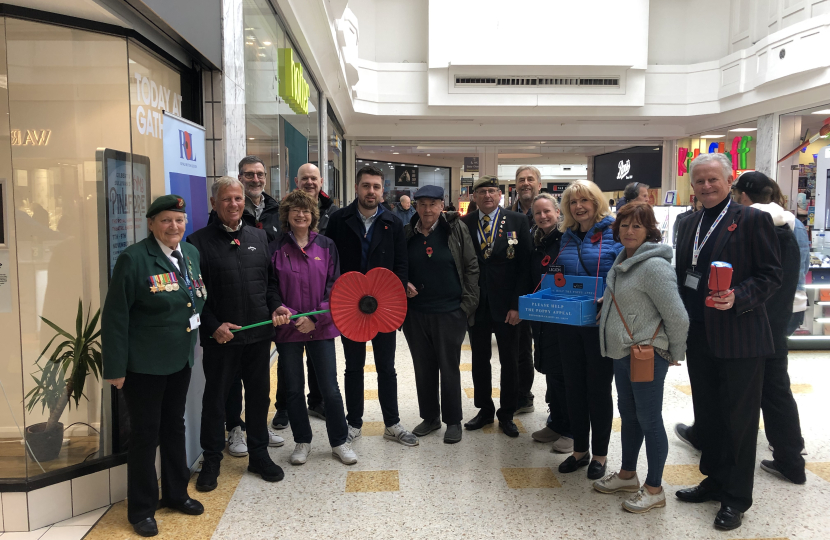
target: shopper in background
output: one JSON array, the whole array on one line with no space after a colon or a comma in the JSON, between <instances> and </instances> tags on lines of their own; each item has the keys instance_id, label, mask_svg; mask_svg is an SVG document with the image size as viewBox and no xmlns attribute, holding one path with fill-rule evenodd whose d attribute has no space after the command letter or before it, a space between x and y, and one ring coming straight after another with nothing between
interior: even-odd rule
<instances>
[{"instance_id":1,"label":"shopper in background","mask_svg":"<svg viewBox=\"0 0 830 540\"><path fill-rule=\"evenodd\" d=\"M326 425L332 454L346 465L357 463L357 456L347 441L348 433L342 399L338 385L334 338L340 335L329 312L301 317L277 328L274 338L282 366L289 417L296 446L290 457L290 462L296 466L306 463L311 448L312 434L303 394L305 383L303 371L303 351L307 354L324 397ZM333 241L315 231L319 216L318 202L305 192L298 190L291 193L283 200L280 211L283 231L270 245L271 259L284 307L293 315L329 309L329 297L335 281L339 276L339 257Z\"/></svg>"},{"instance_id":2,"label":"shopper in background","mask_svg":"<svg viewBox=\"0 0 830 540\"><path fill-rule=\"evenodd\" d=\"M409 281L407 285L408 308L403 330L412 355L420 415L423 420L412 432L420 438L440 428L442 417L447 426L443 442L450 444L459 442L462 437L462 408L460 368L461 350L468 323L472 326L479 297L479 267L474 247L467 228L454 212L443 213L444 188L427 184L414 193L417 213L405 227L408 251ZM441 398L439 402L439 376Z\"/></svg>"},{"instance_id":3,"label":"shopper in background","mask_svg":"<svg viewBox=\"0 0 830 540\"><path fill-rule=\"evenodd\" d=\"M568 412L574 437L574 453L559 465L559 472L569 473L588 465L588 479L597 480L604 476L614 410L614 404L611 398L611 381L614 377L614 367L610 360L602 355L599 344L599 328L595 326L574 326L569 328L568 338L559 340L559 345L565 377L565 388L568 401ZM599 187L589 180L577 180L569 185L562 195L562 214L564 218L558 229L563 232L558 263L564 267L565 275L600 277L604 279L623 247L615 238L611 226L615 221ZM589 449L594 449L593 461Z\"/></svg>"},{"instance_id":4,"label":"shopper in background","mask_svg":"<svg viewBox=\"0 0 830 540\"><path fill-rule=\"evenodd\" d=\"M534 363L537 370L546 376L547 387L545 400L549 408L549 414L544 428L531 434L534 440L544 443L553 443L551 451L559 453L573 453L573 441L568 414L566 392L559 341L560 335L568 331L561 324L529 321L534 339ZM530 264L531 282L537 289L545 275L553 271L560 251L562 233L558 228L560 217L560 211L558 203L552 195L544 193L536 196L533 201L532 206L536 225L531 232L535 247Z\"/></svg>"},{"instance_id":5,"label":"shopper in background","mask_svg":"<svg viewBox=\"0 0 830 540\"><path fill-rule=\"evenodd\" d=\"M406 195L402 195L400 198L398 203L393 206L393 214L400 219L403 225L405 225L409 223L416 211L415 207L411 203L410 197Z\"/></svg>"},{"instance_id":6,"label":"shopper in background","mask_svg":"<svg viewBox=\"0 0 830 540\"><path fill-rule=\"evenodd\" d=\"M533 339L529 321L522 321L518 324L519 338L518 367L518 402L516 414L534 412L534 396L531 389L534 381ZM528 229L532 230L535 224L533 215L532 202L539 193L541 185L541 173L535 166L525 165L518 168L515 175L516 188L518 196L516 201L509 210L526 214L528 219Z\"/></svg>"},{"instance_id":7,"label":"shopper in background","mask_svg":"<svg viewBox=\"0 0 830 540\"><path fill-rule=\"evenodd\" d=\"M339 253L342 273L354 271L365 273L374 268L385 268L395 273L405 290L408 282L407 249L402 223L380 204L383 199L383 174L378 168L366 165L357 172L355 189L356 199L349 205L335 212L330 219L326 235L334 241ZM380 332L372 340L373 350L378 383L378 397L385 427L383 438L395 441L406 446L415 446L419 444L418 438L404 428L400 423L397 394L397 377L395 369L396 332ZM344 380L348 428L348 443L362 435L364 404L364 370L366 358L366 342L354 342L342 335L346 366Z\"/></svg>"},{"instance_id":8,"label":"shopper in background","mask_svg":"<svg viewBox=\"0 0 830 540\"><path fill-rule=\"evenodd\" d=\"M649 187L648 185L640 182L631 182L625 186L623 196L618 199L616 207L617 213L626 204L634 201L649 202L649 192L648 194Z\"/></svg>"},{"instance_id":9,"label":"shopper in background","mask_svg":"<svg viewBox=\"0 0 830 540\"><path fill-rule=\"evenodd\" d=\"M498 417L501 430L510 437L518 437L519 432L513 418L518 402L518 373L517 362L519 331L518 297L530 292L528 267L532 250L532 244L526 216L499 207L502 197L497 176L481 176L473 186L473 196L477 205L477 211L468 213L462 219L468 228L476 250L480 271L479 283L480 299L473 326L469 326L475 406L479 409L475 417L464 425L467 430L477 430L494 422L494 417ZM492 396L492 381L491 364L493 335L495 333L501 367L500 408L496 411Z\"/></svg>"},{"instance_id":10,"label":"shopper in background","mask_svg":"<svg viewBox=\"0 0 830 540\"><path fill-rule=\"evenodd\" d=\"M762 460L761 469L796 484L806 483L805 461L801 454L804 447L797 404L792 394L788 372L788 329L792 316L793 302L800 277L801 265L799 246L794 234L795 216L774 202L778 186L763 173L753 171L742 174L733 185L734 198L739 203L765 212L771 216L780 247L782 270L782 285L765 303L776 352L765 359L761 404L764 420L766 435L773 449L773 460Z\"/></svg>"},{"instance_id":11,"label":"shopper in background","mask_svg":"<svg viewBox=\"0 0 830 540\"><path fill-rule=\"evenodd\" d=\"M682 221L679 228L676 256L677 279L690 320L690 328L687 343L687 356L696 423L695 428L702 450L700 470L706 477L698 486L680 490L675 494L680 500L692 503L720 500L721 507L714 522L716 528L730 530L741 526L742 515L752 504L756 444L764 376L764 358L776 352L764 303L781 286L782 276L779 246L771 216L767 213L731 202L732 164L724 154L701 154L691 162L690 171L694 193L705 209ZM710 266L715 260L732 264L731 289L713 296L714 307L706 307Z\"/></svg>"},{"instance_id":12,"label":"shopper in background","mask_svg":"<svg viewBox=\"0 0 830 540\"><path fill-rule=\"evenodd\" d=\"M668 453L668 441L662 416L664 382L670 363L676 364L684 358L689 320L677 288L676 274L671 264L673 253L671 246L660 243L662 238L651 205L637 201L626 205L620 210L612 227L615 237L625 247L608 273L599 326L600 345L603 356L612 358L622 427L622 465L620 471L612 473L594 483L594 489L602 493L631 492L636 494L622 503L623 509L635 513L641 513L667 505L662 487L662 474ZM653 381L648 382L632 382L630 347L634 345L652 345L654 349ZM639 451L645 439L649 473L642 487L636 473Z\"/></svg>"},{"instance_id":13,"label":"shopper in background","mask_svg":"<svg viewBox=\"0 0 830 540\"><path fill-rule=\"evenodd\" d=\"M564 373L571 429L574 436L574 453L559 465L559 472L571 473L582 467L588 466L588 478L595 480L605 476L607 454L613 418L613 405L611 387L613 376L613 363L601 353L598 326L574 326L569 328L568 337L559 341ZM598 186L589 180L577 180L569 185L563 194L561 207L564 218L559 230L564 233L558 263L563 266L565 275L591 276L605 278L623 246L614 239L611 212ZM591 460L590 449L595 453Z\"/></svg>"}]
</instances>

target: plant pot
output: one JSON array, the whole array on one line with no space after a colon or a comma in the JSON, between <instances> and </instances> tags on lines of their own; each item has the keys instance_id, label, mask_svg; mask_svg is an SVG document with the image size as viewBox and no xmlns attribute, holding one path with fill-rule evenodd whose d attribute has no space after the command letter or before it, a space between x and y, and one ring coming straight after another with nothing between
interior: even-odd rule
<instances>
[{"instance_id":1,"label":"plant pot","mask_svg":"<svg viewBox=\"0 0 830 540\"><path fill-rule=\"evenodd\" d=\"M55 428L49 431L44 431L47 423L43 422L26 427L26 438L27 448L31 456L36 460L40 462L50 461L56 459L59 455L62 446L64 429L63 424L59 422Z\"/></svg>"}]
</instances>

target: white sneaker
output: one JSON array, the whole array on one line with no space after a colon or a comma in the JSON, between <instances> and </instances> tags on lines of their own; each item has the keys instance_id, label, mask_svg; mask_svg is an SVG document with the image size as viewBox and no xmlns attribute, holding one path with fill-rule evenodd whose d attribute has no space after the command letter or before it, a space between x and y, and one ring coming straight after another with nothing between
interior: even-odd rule
<instances>
[{"instance_id":1,"label":"white sneaker","mask_svg":"<svg viewBox=\"0 0 830 540\"><path fill-rule=\"evenodd\" d=\"M384 439L396 441L405 446L419 446L419 439L415 435L408 431L399 423L398 423L391 426L386 427L383 434Z\"/></svg>"},{"instance_id":2,"label":"white sneaker","mask_svg":"<svg viewBox=\"0 0 830 540\"><path fill-rule=\"evenodd\" d=\"M666 506L665 489L656 494L650 494L644 485L636 494L629 499L623 502L622 506L624 510L634 513L644 513L653 508L662 508Z\"/></svg>"},{"instance_id":3,"label":"white sneaker","mask_svg":"<svg viewBox=\"0 0 830 540\"><path fill-rule=\"evenodd\" d=\"M622 479L618 472L614 472L593 483L593 487L597 492L609 494L622 491L624 492L637 493L640 489L640 483L636 473L631 479Z\"/></svg>"},{"instance_id":4,"label":"white sneaker","mask_svg":"<svg viewBox=\"0 0 830 540\"><path fill-rule=\"evenodd\" d=\"M351 444L355 440L361 437L362 432L362 428L356 428L348 424L347 444Z\"/></svg>"},{"instance_id":5,"label":"white sneaker","mask_svg":"<svg viewBox=\"0 0 830 540\"><path fill-rule=\"evenodd\" d=\"M239 425L238 427L233 428L228 435L228 453L234 457L243 457L248 455L248 449L244 433Z\"/></svg>"},{"instance_id":6,"label":"white sneaker","mask_svg":"<svg viewBox=\"0 0 830 540\"><path fill-rule=\"evenodd\" d=\"M339 446L332 447L332 454L340 460L343 464L350 465L357 463L357 457L354 451L348 443L345 443Z\"/></svg>"},{"instance_id":7,"label":"white sneaker","mask_svg":"<svg viewBox=\"0 0 830 540\"><path fill-rule=\"evenodd\" d=\"M293 452L290 457L290 463L294 465L301 465L306 463L310 452L310 443L297 443Z\"/></svg>"},{"instance_id":8,"label":"white sneaker","mask_svg":"<svg viewBox=\"0 0 830 540\"><path fill-rule=\"evenodd\" d=\"M285 439L280 436L276 434L275 430L271 427L269 422L268 430L269 436L269 442L268 447L280 447L284 445Z\"/></svg>"},{"instance_id":9,"label":"white sneaker","mask_svg":"<svg viewBox=\"0 0 830 540\"><path fill-rule=\"evenodd\" d=\"M551 453L555 453L568 454L573 453L574 447L574 442L572 438L564 436L562 436L552 443Z\"/></svg>"}]
</instances>

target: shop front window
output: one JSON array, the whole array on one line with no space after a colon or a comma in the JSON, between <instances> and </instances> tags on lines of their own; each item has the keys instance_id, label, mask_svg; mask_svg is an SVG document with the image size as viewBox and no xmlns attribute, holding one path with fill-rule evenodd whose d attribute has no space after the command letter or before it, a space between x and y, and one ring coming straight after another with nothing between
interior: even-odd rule
<instances>
[{"instance_id":1,"label":"shop front window","mask_svg":"<svg viewBox=\"0 0 830 540\"><path fill-rule=\"evenodd\" d=\"M328 155L328 195L333 199L335 204L341 206L342 190L344 180L344 172L345 158L344 151L345 143L342 132L338 127L330 110L329 112L327 125Z\"/></svg>"},{"instance_id":2,"label":"shop front window","mask_svg":"<svg viewBox=\"0 0 830 540\"><path fill-rule=\"evenodd\" d=\"M449 203L451 169L447 167L389 162L380 162L372 160L363 160L359 159L355 162L356 172L366 165L371 165L377 168L383 173L384 183L384 198L387 203L392 204L399 202L401 196L405 195L411 198L420 186L433 185L443 187L445 195L445 203Z\"/></svg>"}]
</instances>

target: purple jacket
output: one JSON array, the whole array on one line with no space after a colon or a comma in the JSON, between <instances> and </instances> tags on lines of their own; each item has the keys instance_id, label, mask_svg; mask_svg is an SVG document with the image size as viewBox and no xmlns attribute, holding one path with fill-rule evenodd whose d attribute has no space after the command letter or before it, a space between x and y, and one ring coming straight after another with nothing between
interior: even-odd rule
<instances>
[{"instance_id":1,"label":"purple jacket","mask_svg":"<svg viewBox=\"0 0 830 540\"><path fill-rule=\"evenodd\" d=\"M279 234L269 245L272 263L279 282L279 286L284 306L294 314L329 309L329 298L333 284L340 274L338 252L332 240L315 232L309 232L309 244L303 250L298 246L291 232ZM305 335L295 328L294 321L275 328L275 342L301 342L336 338L340 333L334 324L330 313L316 315L315 330Z\"/></svg>"}]
</instances>

